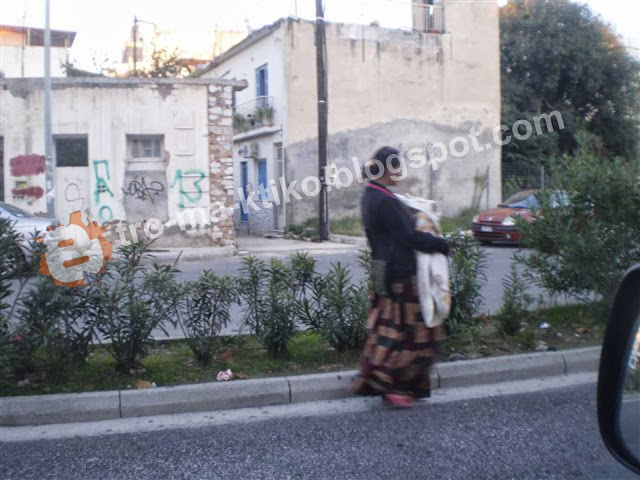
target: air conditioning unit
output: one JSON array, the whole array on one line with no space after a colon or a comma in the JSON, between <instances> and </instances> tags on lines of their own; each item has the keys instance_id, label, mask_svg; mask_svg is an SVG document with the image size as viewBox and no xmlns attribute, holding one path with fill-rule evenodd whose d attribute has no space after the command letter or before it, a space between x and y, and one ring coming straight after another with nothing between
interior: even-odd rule
<instances>
[{"instance_id":1,"label":"air conditioning unit","mask_svg":"<svg viewBox=\"0 0 640 480\"><path fill-rule=\"evenodd\" d=\"M259 157L260 153L259 143L256 142L252 142L250 145L250 156L255 158Z\"/></svg>"}]
</instances>

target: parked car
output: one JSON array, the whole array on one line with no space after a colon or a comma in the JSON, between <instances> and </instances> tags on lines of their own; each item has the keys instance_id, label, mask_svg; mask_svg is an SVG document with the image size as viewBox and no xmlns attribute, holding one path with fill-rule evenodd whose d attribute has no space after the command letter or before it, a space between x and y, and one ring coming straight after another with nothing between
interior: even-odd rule
<instances>
[{"instance_id":1,"label":"parked car","mask_svg":"<svg viewBox=\"0 0 640 480\"><path fill-rule=\"evenodd\" d=\"M42 233L46 231L48 227L55 227L59 224L56 219L39 216L34 215L26 211L12 205L0 201L0 218L8 219L13 225L14 230L21 236L21 242L20 246L25 250L29 245L29 241L35 233Z\"/></svg>"},{"instance_id":2,"label":"parked car","mask_svg":"<svg viewBox=\"0 0 640 480\"><path fill-rule=\"evenodd\" d=\"M473 237L482 243L503 242L519 244L522 239L522 233L517 224L516 219L520 218L532 223L539 215L539 202L537 196L540 190L530 189L517 192L495 208L482 211L473 217L471 228ZM566 205L567 197L565 192L558 191L553 193L553 199L554 205Z\"/></svg>"}]
</instances>

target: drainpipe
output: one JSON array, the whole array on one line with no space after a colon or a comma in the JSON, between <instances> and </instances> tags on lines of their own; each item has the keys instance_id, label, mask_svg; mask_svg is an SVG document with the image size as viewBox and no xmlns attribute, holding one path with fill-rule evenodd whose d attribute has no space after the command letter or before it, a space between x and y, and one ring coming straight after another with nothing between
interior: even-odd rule
<instances>
[{"instance_id":1,"label":"drainpipe","mask_svg":"<svg viewBox=\"0 0 640 480\"><path fill-rule=\"evenodd\" d=\"M50 218L55 218L54 194L55 162L52 153L52 149L51 88L50 53L51 45L50 16L50 0L45 0L45 20L44 43L44 127L45 166L46 168L45 185L47 216Z\"/></svg>"}]
</instances>

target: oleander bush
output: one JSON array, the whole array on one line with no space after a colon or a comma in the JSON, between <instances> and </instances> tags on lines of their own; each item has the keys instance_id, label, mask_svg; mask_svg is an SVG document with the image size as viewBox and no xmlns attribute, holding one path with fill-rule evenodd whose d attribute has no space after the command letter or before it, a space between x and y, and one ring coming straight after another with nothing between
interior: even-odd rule
<instances>
[{"instance_id":1,"label":"oleander bush","mask_svg":"<svg viewBox=\"0 0 640 480\"><path fill-rule=\"evenodd\" d=\"M481 313L480 309L484 303L484 299L481 293L481 288L487 282L486 271L487 267L486 252L475 243L471 237L460 233L455 233L447 238L452 252L450 268L451 310L445 325L449 334L454 334L473 324Z\"/></svg>"},{"instance_id":2,"label":"oleander bush","mask_svg":"<svg viewBox=\"0 0 640 480\"><path fill-rule=\"evenodd\" d=\"M92 278L88 287L83 287L85 299L84 320L90 324L95 333L94 339L114 358L117 370L123 374L140 367L140 359L145 356L154 341L154 334L159 332L167 335L167 323L173 320L170 314L175 310L179 296L174 294L175 282L175 267L168 265L146 264L150 259L149 246L143 243L133 243L119 248L120 258L106 263L104 273L97 277Z\"/></svg>"},{"instance_id":3,"label":"oleander bush","mask_svg":"<svg viewBox=\"0 0 640 480\"><path fill-rule=\"evenodd\" d=\"M342 264L338 263L333 265L328 273L323 276L317 275L311 284L310 297L305 305L305 309L300 312L301 320L304 324L315 330L337 351L341 353L361 346L365 337L367 312L369 303L368 290L366 281L361 284L353 284L351 275Z\"/></svg>"},{"instance_id":4,"label":"oleander bush","mask_svg":"<svg viewBox=\"0 0 640 480\"><path fill-rule=\"evenodd\" d=\"M244 323L261 341L264 346L272 355L280 356L288 354L288 343L296 329L296 292L294 287L295 279L292 267L277 258L271 258L269 262L250 256L245 259L241 269L240 292L245 305L244 312Z\"/></svg>"},{"instance_id":5,"label":"oleander bush","mask_svg":"<svg viewBox=\"0 0 640 480\"><path fill-rule=\"evenodd\" d=\"M174 290L180 297L177 302L176 316L177 322L185 338L197 361L203 366L208 365L214 357L219 344L216 339L222 328L226 327L231 320L231 305L240 303L238 286L235 279L225 276L220 276L209 270L204 270L196 281L188 282L183 286L179 286Z\"/></svg>"},{"instance_id":6,"label":"oleander bush","mask_svg":"<svg viewBox=\"0 0 640 480\"><path fill-rule=\"evenodd\" d=\"M522 323L528 320L529 316L529 308L533 301L533 297L527 292L527 282L520 275L515 264L512 264L509 276L505 277L502 281L503 289L503 300L501 308L495 317L496 325L499 332L507 336L513 336L521 329Z\"/></svg>"}]
</instances>

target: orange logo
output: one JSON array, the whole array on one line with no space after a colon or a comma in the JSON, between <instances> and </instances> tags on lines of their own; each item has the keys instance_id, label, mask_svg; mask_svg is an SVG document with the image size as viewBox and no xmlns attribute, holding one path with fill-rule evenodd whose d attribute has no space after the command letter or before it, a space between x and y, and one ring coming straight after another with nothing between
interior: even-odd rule
<instances>
[{"instance_id":1,"label":"orange logo","mask_svg":"<svg viewBox=\"0 0 640 480\"><path fill-rule=\"evenodd\" d=\"M94 221L87 226L83 223L81 211L71 212L69 225L65 226L61 225L47 233L44 237L38 240L46 245L46 250L41 259L38 272L52 277L56 285L71 287L84 285L84 273L101 274L104 270L106 262L112 258L113 245L102 236L108 227L101 227Z\"/></svg>"}]
</instances>

